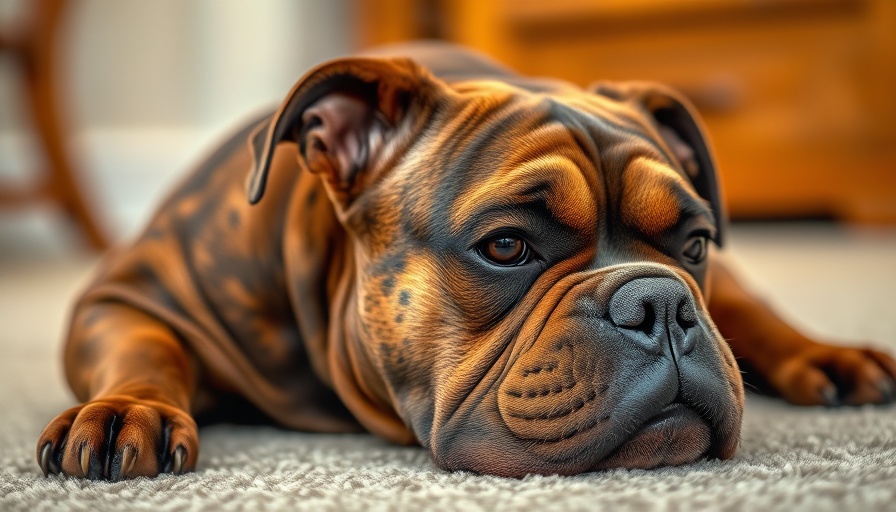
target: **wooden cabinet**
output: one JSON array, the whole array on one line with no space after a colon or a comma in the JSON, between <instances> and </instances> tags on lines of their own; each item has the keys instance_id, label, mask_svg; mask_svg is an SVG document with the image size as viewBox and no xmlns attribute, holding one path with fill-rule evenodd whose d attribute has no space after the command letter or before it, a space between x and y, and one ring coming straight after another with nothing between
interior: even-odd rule
<instances>
[{"instance_id":1,"label":"wooden cabinet","mask_svg":"<svg viewBox=\"0 0 896 512\"><path fill-rule=\"evenodd\" d=\"M597 80L649 79L669 83L689 95L703 115L714 145L732 218L831 217L857 222L896 223L896 0L369 0L358 3L360 46L424 37L444 38L480 49L526 74L556 76L584 85Z\"/></svg>"}]
</instances>

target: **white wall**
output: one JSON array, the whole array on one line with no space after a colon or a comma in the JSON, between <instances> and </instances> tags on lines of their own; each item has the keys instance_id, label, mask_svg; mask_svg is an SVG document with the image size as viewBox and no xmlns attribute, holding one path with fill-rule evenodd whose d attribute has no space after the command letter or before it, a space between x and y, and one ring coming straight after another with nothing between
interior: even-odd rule
<instances>
[{"instance_id":1,"label":"white wall","mask_svg":"<svg viewBox=\"0 0 896 512\"><path fill-rule=\"evenodd\" d=\"M348 35L349 8L347 0L82 0L73 4L68 37L71 62L69 73L72 78L79 118L89 126L216 124L233 120L233 116L258 107L259 102L274 101L285 92L305 69L323 59L348 52L353 44Z\"/></svg>"},{"instance_id":2,"label":"white wall","mask_svg":"<svg viewBox=\"0 0 896 512\"><path fill-rule=\"evenodd\" d=\"M115 237L133 233L168 186L207 150L222 135L260 108L276 104L305 69L321 61L353 50L351 0L78 0L71 2L63 35L61 72L68 79L60 84L60 92L67 100L73 148L98 201L97 206ZM0 62L0 177L24 179L40 158L22 136L28 123L18 104L14 68L7 57ZM24 10L27 0L0 0L0 20L9 21Z\"/></svg>"}]
</instances>

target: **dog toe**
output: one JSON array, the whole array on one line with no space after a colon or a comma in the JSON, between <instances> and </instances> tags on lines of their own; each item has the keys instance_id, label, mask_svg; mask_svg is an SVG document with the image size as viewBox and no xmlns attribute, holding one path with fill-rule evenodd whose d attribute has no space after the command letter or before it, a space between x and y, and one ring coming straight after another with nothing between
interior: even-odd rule
<instances>
[{"instance_id":1,"label":"dog toe","mask_svg":"<svg viewBox=\"0 0 896 512\"><path fill-rule=\"evenodd\" d=\"M195 426L185 423L182 418L176 418L171 421L166 436L168 440L164 458L163 471L175 474L180 474L194 470L196 465L198 453L198 446L197 437L190 432L195 431Z\"/></svg>"},{"instance_id":2,"label":"dog toe","mask_svg":"<svg viewBox=\"0 0 896 512\"><path fill-rule=\"evenodd\" d=\"M69 409L56 417L45 427L38 440L37 453L38 462L44 475L59 474L62 470L62 459L66 446L70 429L82 406L78 406Z\"/></svg>"},{"instance_id":3,"label":"dog toe","mask_svg":"<svg viewBox=\"0 0 896 512\"><path fill-rule=\"evenodd\" d=\"M156 476L160 471L160 454L163 443L164 419L157 409L141 404L134 404L129 406L122 414L120 428L115 439L110 442L111 451L110 456L109 478L113 480L141 476Z\"/></svg>"},{"instance_id":4,"label":"dog toe","mask_svg":"<svg viewBox=\"0 0 896 512\"><path fill-rule=\"evenodd\" d=\"M821 363L838 386L840 395L843 402L850 405L877 404L887 403L889 399L890 379L879 365L873 360L865 356L862 351L850 349L839 349L830 353Z\"/></svg>"},{"instance_id":5,"label":"dog toe","mask_svg":"<svg viewBox=\"0 0 896 512\"><path fill-rule=\"evenodd\" d=\"M839 405L840 401L837 388L825 372L801 359L793 359L782 365L774 374L772 380L784 399L798 405L819 405L834 406Z\"/></svg>"},{"instance_id":6,"label":"dog toe","mask_svg":"<svg viewBox=\"0 0 896 512\"><path fill-rule=\"evenodd\" d=\"M61 467L64 474L84 477L95 480L105 478L108 470L108 453L110 441L116 436L122 419L113 405L100 402L86 404L80 411L69 430L67 446L63 452Z\"/></svg>"}]
</instances>

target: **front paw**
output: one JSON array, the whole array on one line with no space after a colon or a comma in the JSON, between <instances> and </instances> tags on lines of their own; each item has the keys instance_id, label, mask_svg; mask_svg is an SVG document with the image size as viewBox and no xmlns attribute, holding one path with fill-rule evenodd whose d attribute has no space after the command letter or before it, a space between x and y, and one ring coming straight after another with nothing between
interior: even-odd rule
<instances>
[{"instance_id":1,"label":"front paw","mask_svg":"<svg viewBox=\"0 0 896 512\"><path fill-rule=\"evenodd\" d=\"M116 480L139 476L155 476L162 472L180 473L194 470L198 454L198 434L195 422L187 413L178 408L159 402L118 395L94 400L65 411L49 423L40 436L37 447L37 458L44 475L61 473L66 475L96 479Z\"/></svg>"},{"instance_id":2,"label":"front paw","mask_svg":"<svg viewBox=\"0 0 896 512\"><path fill-rule=\"evenodd\" d=\"M784 360L774 369L768 379L772 385L786 400L798 405L853 405L890 403L896 399L896 361L885 353L871 349L843 347L814 343Z\"/></svg>"}]
</instances>

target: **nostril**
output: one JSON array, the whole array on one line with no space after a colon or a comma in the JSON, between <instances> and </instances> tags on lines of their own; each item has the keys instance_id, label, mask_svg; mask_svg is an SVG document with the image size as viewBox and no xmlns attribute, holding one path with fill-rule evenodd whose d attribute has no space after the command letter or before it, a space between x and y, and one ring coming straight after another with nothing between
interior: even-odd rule
<instances>
[{"instance_id":1,"label":"nostril","mask_svg":"<svg viewBox=\"0 0 896 512\"><path fill-rule=\"evenodd\" d=\"M680 327L685 330L695 326L697 322L696 312L691 301L686 298L682 298L677 307L676 321Z\"/></svg>"},{"instance_id":2,"label":"nostril","mask_svg":"<svg viewBox=\"0 0 896 512\"><path fill-rule=\"evenodd\" d=\"M632 326L630 328L644 333L648 335L652 334L654 330L656 322L656 313L652 303L646 302L642 303L643 319L638 325Z\"/></svg>"},{"instance_id":3,"label":"nostril","mask_svg":"<svg viewBox=\"0 0 896 512\"><path fill-rule=\"evenodd\" d=\"M652 335L654 331L657 320L657 315L653 304L648 301L643 301L638 304L634 304L624 308L615 308L611 307L606 316L606 318L618 327L624 328L630 330L642 332L648 335Z\"/></svg>"}]
</instances>

